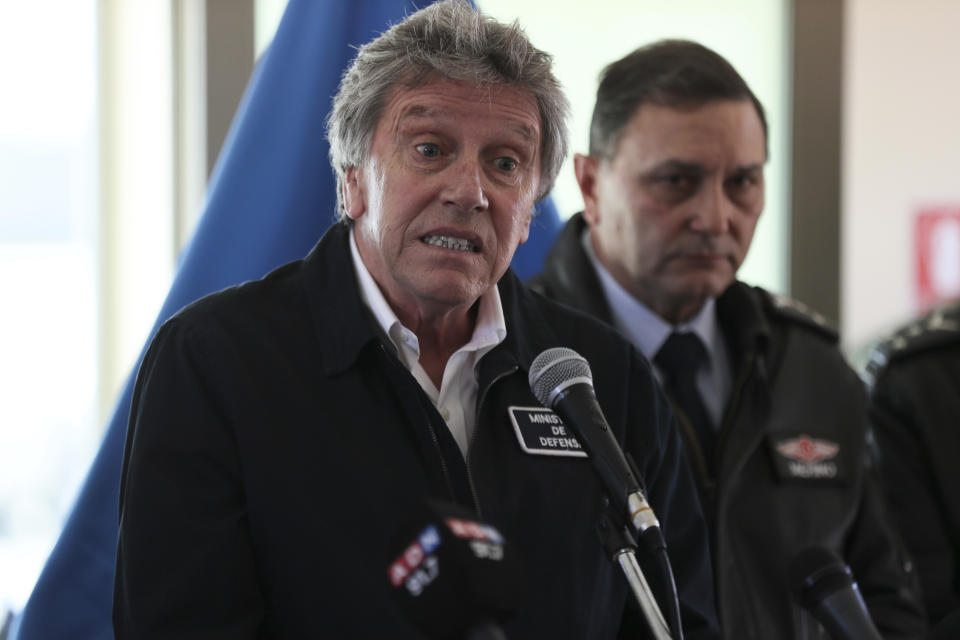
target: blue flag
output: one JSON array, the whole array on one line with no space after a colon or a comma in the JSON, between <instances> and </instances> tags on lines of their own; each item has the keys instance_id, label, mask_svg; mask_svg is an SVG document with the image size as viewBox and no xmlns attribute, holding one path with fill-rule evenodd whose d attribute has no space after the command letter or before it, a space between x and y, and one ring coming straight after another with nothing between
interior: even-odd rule
<instances>
[{"instance_id":1,"label":"blue flag","mask_svg":"<svg viewBox=\"0 0 960 640\"><path fill-rule=\"evenodd\" d=\"M247 280L259 278L277 266L304 256L334 220L336 207L335 179L329 164L324 120L343 71L359 46L426 3L421 0L354 0L350 2L319 2L315 0L290 0L274 39L253 74L211 178L206 208L192 239L181 258L175 278L151 334L181 307L207 294ZM118 399L102 443L59 538L20 617L14 622L13 639L21 640L113 639L111 619L114 568L117 538L120 470L136 366ZM516 254L513 265L521 279L534 274L562 224L549 198L539 206L528 241Z\"/></svg>"}]
</instances>

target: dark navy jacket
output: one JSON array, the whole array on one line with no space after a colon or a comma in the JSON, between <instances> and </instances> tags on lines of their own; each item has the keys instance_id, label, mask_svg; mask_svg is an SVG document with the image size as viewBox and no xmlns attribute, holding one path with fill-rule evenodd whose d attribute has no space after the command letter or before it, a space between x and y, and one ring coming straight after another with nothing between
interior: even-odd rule
<instances>
[{"instance_id":1,"label":"dark navy jacket","mask_svg":"<svg viewBox=\"0 0 960 640\"><path fill-rule=\"evenodd\" d=\"M706 530L669 406L656 387L647 363L611 329L527 290L510 271L499 284L507 327L507 339L479 362L478 420L466 462L436 409L395 356L362 303L350 260L347 228L337 224L305 259L282 267L262 279L220 292L184 309L160 329L139 370L123 467L114 621L117 638L193 638L418 637L389 596L387 569L395 530L426 497L458 502L495 526L514 544L526 570L527 596L523 608L505 628L509 638L616 638L627 603L626 581L602 549L595 531L602 493L587 459L525 454L507 413L510 406L538 407L527 382L529 364L545 348L564 345L586 356L593 369L597 395L614 432L638 462L669 545L689 638L714 637L715 616Z\"/></svg>"},{"instance_id":2,"label":"dark navy jacket","mask_svg":"<svg viewBox=\"0 0 960 640\"><path fill-rule=\"evenodd\" d=\"M897 331L875 348L866 371L871 393L874 430L880 454L879 471L892 512L901 526L906 543L917 563L924 601L930 622L936 623L952 611L960 611L960 446L960 301L936 309Z\"/></svg>"}]
</instances>

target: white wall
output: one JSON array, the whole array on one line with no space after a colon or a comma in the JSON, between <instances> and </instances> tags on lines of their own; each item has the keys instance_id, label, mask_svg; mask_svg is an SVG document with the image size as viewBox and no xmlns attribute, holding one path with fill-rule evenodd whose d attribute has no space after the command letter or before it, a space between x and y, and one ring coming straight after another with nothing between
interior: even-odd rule
<instances>
[{"instance_id":1,"label":"white wall","mask_svg":"<svg viewBox=\"0 0 960 640\"><path fill-rule=\"evenodd\" d=\"M842 215L843 219L841 297L845 343L851 351L918 312L913 295L913 214L918 208L933 205L960 205L960 40L956 34L960 20L960 2L953 0L847 0L845 31L845 70Z\"/></svg>"}]
</instances>

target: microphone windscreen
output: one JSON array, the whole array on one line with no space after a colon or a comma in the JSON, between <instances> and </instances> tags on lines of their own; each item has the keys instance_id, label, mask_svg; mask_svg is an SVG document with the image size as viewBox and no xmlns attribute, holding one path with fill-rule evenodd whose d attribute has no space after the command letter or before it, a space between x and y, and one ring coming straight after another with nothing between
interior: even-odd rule
<instances>
[{"instance_id":1,"label":"microphone windscreen","mask_svg":"<svg viewBox=\"0 0 960 640\"><path fill-rule=\"evenodd\" d=\"M572 349L561 347L554 347L543 351L532 362L529 373L529 384L536 398L546 407L551 407L558 388L562 388L571 381L585 382L592 386L592 373L586 359Z\"/></svg>"},{"instance_id":2,"label":"microphone windscreen","mask_svg":"<svg viewBox=\"0 0 960 640\"><path fill-rule=\"evenodd\" d=\"M469 511L450 503L429 500L412 510L406 524L397 531L387 572L390 590L395 600L411 621L429 637L459 636L471 629L490 621L500 623L510 618L522 606L524 583L521 567L515 551L495 527L481 521Z\"/></svg>"},{"instance_id":3,"label":"microphone windscreen","mask_svg":"<svg viewBox=\"0 0 960 640\"><path fill-rule=\"evenodd\" d=\"M795 595L802 606L810 610L832 593L851 586L853 582L852 574L846 564L833 552L822 547L810 547L800 552L792 561L789 568L789 579Z\"/></svg>"}]
</instances>

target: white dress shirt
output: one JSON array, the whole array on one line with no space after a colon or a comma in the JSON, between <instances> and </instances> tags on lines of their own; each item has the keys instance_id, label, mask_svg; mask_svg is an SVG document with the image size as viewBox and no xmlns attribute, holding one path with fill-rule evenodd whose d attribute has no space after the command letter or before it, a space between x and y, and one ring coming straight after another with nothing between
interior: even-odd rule
<instances>
[{"instance_id":1,"label":"white dress shirt","mask_svg":"<svg viewBox=\"0 0 960 640\"><path fill-rule=\"evenodd\" d=\"M651 363L658 380L662 383L663 374L654 363L655 356L672 332L693 332L700 338L707 352L708 362L697 374L697 387L714 428L719 428L732 387L732 373L729 353L719 326L715 309L715 299L710 298L696 315L684 323L674 326L664 320L625 290L602 264L593 250L588 230L582 234L581 242L598 275L607 300L611 308L615 327L640 350Z\"/></svg>"},{"instance_id":2,"label":"white dress shirt","mask_svg":"<svg viewBox=\"0 0 960 640\"><path fill-rule=\"evenodd\" d=\"M419 361L420 353L419 340L411 330L402 325L363 262L357 249L353 229L350 230L350 245L354 268L360 285L361 297L395 347L399 358L431 399L450 430L462 454L466 457L475 426L478 388L475 368L481 357L506 338L506 329L502 306L497 285L492 287L480 297L474 330L470 341L458 349L446 362L439 391Z\"/></svg>"}]
</instances>

